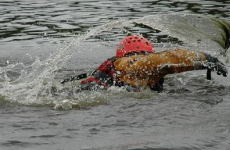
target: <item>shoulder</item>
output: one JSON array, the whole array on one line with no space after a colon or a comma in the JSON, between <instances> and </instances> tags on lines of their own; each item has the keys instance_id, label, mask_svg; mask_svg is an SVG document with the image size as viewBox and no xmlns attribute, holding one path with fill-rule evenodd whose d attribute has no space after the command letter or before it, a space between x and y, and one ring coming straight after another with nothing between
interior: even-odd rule
<instances>
[{"instance_id":1,"label":"shoulder","mask_svg":"<svg viewBox=\"0 0 230 150\"><path fill-rule=\"evenodd\" d=\"M147 57L149 55L135 55L131 56L118 58L114 63L115 68L116 67L120 66L121 67L126 67L131 65L135 63L137 60Z\"/></svg>"}]
</instances>

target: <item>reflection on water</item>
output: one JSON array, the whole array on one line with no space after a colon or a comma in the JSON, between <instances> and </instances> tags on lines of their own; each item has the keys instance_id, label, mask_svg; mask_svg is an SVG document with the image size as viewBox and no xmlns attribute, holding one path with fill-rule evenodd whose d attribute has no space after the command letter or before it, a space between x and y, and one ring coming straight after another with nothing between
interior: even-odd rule
<instances>
[{"instance_id":1,"label":"reflection on water","mask_svg":"<svg viewBox=\"0 0 230 150\"><path fill-rule=\"evenodd\" d=\"M133 19L153 14L160 14L176 12L210 14L219 17L228 19L230 12L230 2L226 0L221 2L217 1L188 1L188 2L169 0L171 1L147 1L147 0L140 2L127 0L125 1L76 1L71 0L65 1L57 1L53 0L47 1L43 0L34 2L26 1L15 1L0 1L0 12L1 16L0 21L0 37L1 41L24 40L30 40L36 38L49 37L56 38L73 36L77 34L85 32L90 27L101 25L111 20L125 18Z\"/></svg>"}]
</instances>

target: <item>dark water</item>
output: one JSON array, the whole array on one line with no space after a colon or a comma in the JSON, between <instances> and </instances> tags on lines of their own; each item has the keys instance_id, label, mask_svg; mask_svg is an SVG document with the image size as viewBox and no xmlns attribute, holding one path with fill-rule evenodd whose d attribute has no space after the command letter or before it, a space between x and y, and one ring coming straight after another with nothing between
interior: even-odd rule
<instances>
[{"instance_id":1,"label":"dark water","mask_svg":"<svg viewBox=\"0 0 230 150\"><path fill-rule=\"evenodd\" d=\"M230 1L224 1L140 1L104 1L84 0L80 1L66 0L42 0L38 1L20 0L16 1L6 0L0 2L0 45L1 87L10 87L8 91L16 91L8 94L8 98L0 96L0 110L1 114L0 121L0 149L6 150L21 149L35 150L46 149L54 150L93 149L103 150L112 149L141 149L146 150L150 149L161 150L230 150L230 121L229 117L230 97L230 82L229 77L225 78L213 74L213 80L209 81L205 80L205 71L198 71L166 76L165 91L160 94L146 90L139 93L129 93L115 88L108 91L83 93L71 98L61 95L54 97L47 96L38 103L33 101L33 97L21 98L17 90L12 90L17 86L7 86L2 73L5 66L13 65L6 75L12 80L16 79L22 74L21 70L25 70L24 65L14 65L21 62L25 65L34 64L32 69L42 68L41 62L35 63L37 57L42 61L52 58L51 55L60 51L70 45L71 39L88 33L89 28L101 26L113 20L122 19L128 20L140 18L149 15L159 15L177 13L195 13L212 16L230 22ZM142 34L153 42L156 50L186 45L182 40L163 34L157 30L152 30L142 26L133 25L123 29L115 28L114 30L97 34L88 38L72 49L73 54L62 67L52 66L57 68L56 80L91 70L96 67L105 59L114 55L117 44L129 32ZM228 50L225 59L230 55ZM25 80L20 85L27 84ZM230 63L226 61L228 68Z\"/></svg>"}]
</instances>

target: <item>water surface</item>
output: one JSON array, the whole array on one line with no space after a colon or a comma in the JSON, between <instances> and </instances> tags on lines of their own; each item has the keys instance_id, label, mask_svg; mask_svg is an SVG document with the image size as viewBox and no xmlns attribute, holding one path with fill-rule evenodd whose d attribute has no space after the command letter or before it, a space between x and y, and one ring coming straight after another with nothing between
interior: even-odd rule
<instances>
[{"instance_id":1,"label":"water surface","mask_svg":"<svg viewBox=\"0 0 230 150\"><path fill-rule=\"evenodd\" d=\"M20 0L16 1L10 0L2 0L0 4L0 66L6 69L8 65L7 78L1 73L1 86L10 88L6 90L11 97L0 97L0 109L1 113L0 130L0 149L24 149L33 150L48 149L52 150L63 149L81 149L85 150L92 149L125 149L204 150L226 150L230 149L229 99L230 83L229 77L225 78L213 74L213 80L209 81L205 80L205 71L198 71L166 76L165 89L163 93L157 93L146 90L139 93L126 92L116 88L105 91L96 91L81 93L68 99L67 91L71 89L71 84L65 85L68 90L55 97L40 92L44 97L38 101L33 96L25 98L25 94L39 91L36 89L32 90L27 86L28 92L18 86L8 86L6 80L16 80L20 75L23 82L14 85L33 85L41 83L32 79L37 79L43 70L49 67L53 70L57 69L57 74L43 73L47 75L53 76L55 81L91 70L99 65L103 60L114 55L116 47L120 40L129 33L141 34L152 41L157 51L180 46L187 46L185 42L175 37L164 34L158 30L132 24L122 29L118 27L110 31L100 32L94 36L89 36L88 31L95 27L101 27L107 23L122 19L126 21L152 15L159 15L177 13L196 13L210 16L230 22L230 1L203 1L199 0L183 1L138 1L134 0L118 1L78 0L80 1L69 0L65 1L59 0L44 0L36 1ZM78 39L80 43L70 48L71 55L67 58L60 57L60 63L51 61L58 54L70 45L73 38L88 37L82 42ZM32 78L23 78L21 70L28 71L34 70ZM224 58L217 50L216 55L224 61L229 57L229 50ZM61 64L63 58L67 63ZM32 67L25 68L32 63ZM226 60L227 65L229 68L229 64ZM60 85L56 83L57 88Z\"/></svg>"}]
</instances>

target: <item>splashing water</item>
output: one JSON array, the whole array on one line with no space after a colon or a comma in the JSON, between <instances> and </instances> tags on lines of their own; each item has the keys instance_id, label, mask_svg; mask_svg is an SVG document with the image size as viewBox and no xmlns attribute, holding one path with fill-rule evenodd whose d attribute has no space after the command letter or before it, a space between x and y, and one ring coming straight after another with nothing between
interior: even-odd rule
<instances>
[{"instance_id":1,"label":"splashing water","mask_svg":"<svg viewBox=\"0 0 230 150\"><path fill-rule=\"evenodd\" d=\"M53 106L57 109L61 107L65 109L69 109L75 107L80 108L87 107L86 103L88 102L94 105L106 104L106 95L99 92L92 92L87 94L83 93L78 94L73 94L72 97L68 98L68 94L71 90L73 92L77 89L69 85L68 87L64 87L58 84L54 79L55 71L63 67L67 60L75 53L78 53L71 48L81 43L90 37L95 36L103 32L109 31L115 28L120 28L122 29L132 23L143 24L152 28L157 28L163 31L170 35L171 34L188 42L193 44L198 41L197 39L210 37L207 39L214 41L225 49L227 44L225 44L227 36L224 30L216 27L219 26L215 24L219 21L214 21L215 26L210 26L213 28L218 28L212 33L200 34L197 37L197 33L204 29L203 27L199 27L196 23L193 27L191 31L191 26L186 28L186 24L191 24L191 22L185 19L192 16L193 21L197 18L199 23L201 16L195 15L180 15L176 14L173 18L172 15L163 15L147 16L139 19L131 20L117 20L95 28L90 29L89 31L82 35L80 35L69 43L68 46L53 54L44 61L41 61L38 57L32 65L26 66L22 63L12 64L5 67L0 67L1 81L0 95L9 101L29 105L27 104L44 105L44 104ZM21 68L21 74L17 80L12 81L7 75L8 71L14 70L14 68ZM58 96L53 96L49 93L52 93L52 87L55 82L55 86L61 89ZM178 18L174 23L168 24L164 21L170 18L175 21L175 16ZM182 29L180 25L178 28L178 23L182 24L183 28ZM189 33L193 33L186 38L185 38ZM210 18L206 18L206 20L210 21ZM184 33L186 30L186 36ZM215 35L215 38L212 36ZM206 47L207 49L210 47Z\"/></svg>"},{"instance_id":2,"label":"splashing water","mask_svg":"<svg viewBox=\"0 0 230 150\"><path fill-rule=\"evenodd\" d=\"M129 23L129 21L119 21L113 21L104 25L94 28L90 30L85 34L79 36L71 41L68 46L54 54L44 61L41 61L37 58L35 62L31 66L26 66L22 63L15 64L0 68L0 72L2 75L2 81L3 79L2 87L0 91L0 94L7 98L9 100L13 102L18 102L22 104L42 104L42 100L39 100L39 96L43 92L51 89L53 79L55 75L55 71L62 67L70 57L72 54L78 51L73 52L72 47L82 42L88 38L96 35L104 31L108 31L115 27L119 27ZM21 76L16 80L12 82L10 80L7 76L6 72L18 66L22 66Z\"/></svg>"}]
</instances>

